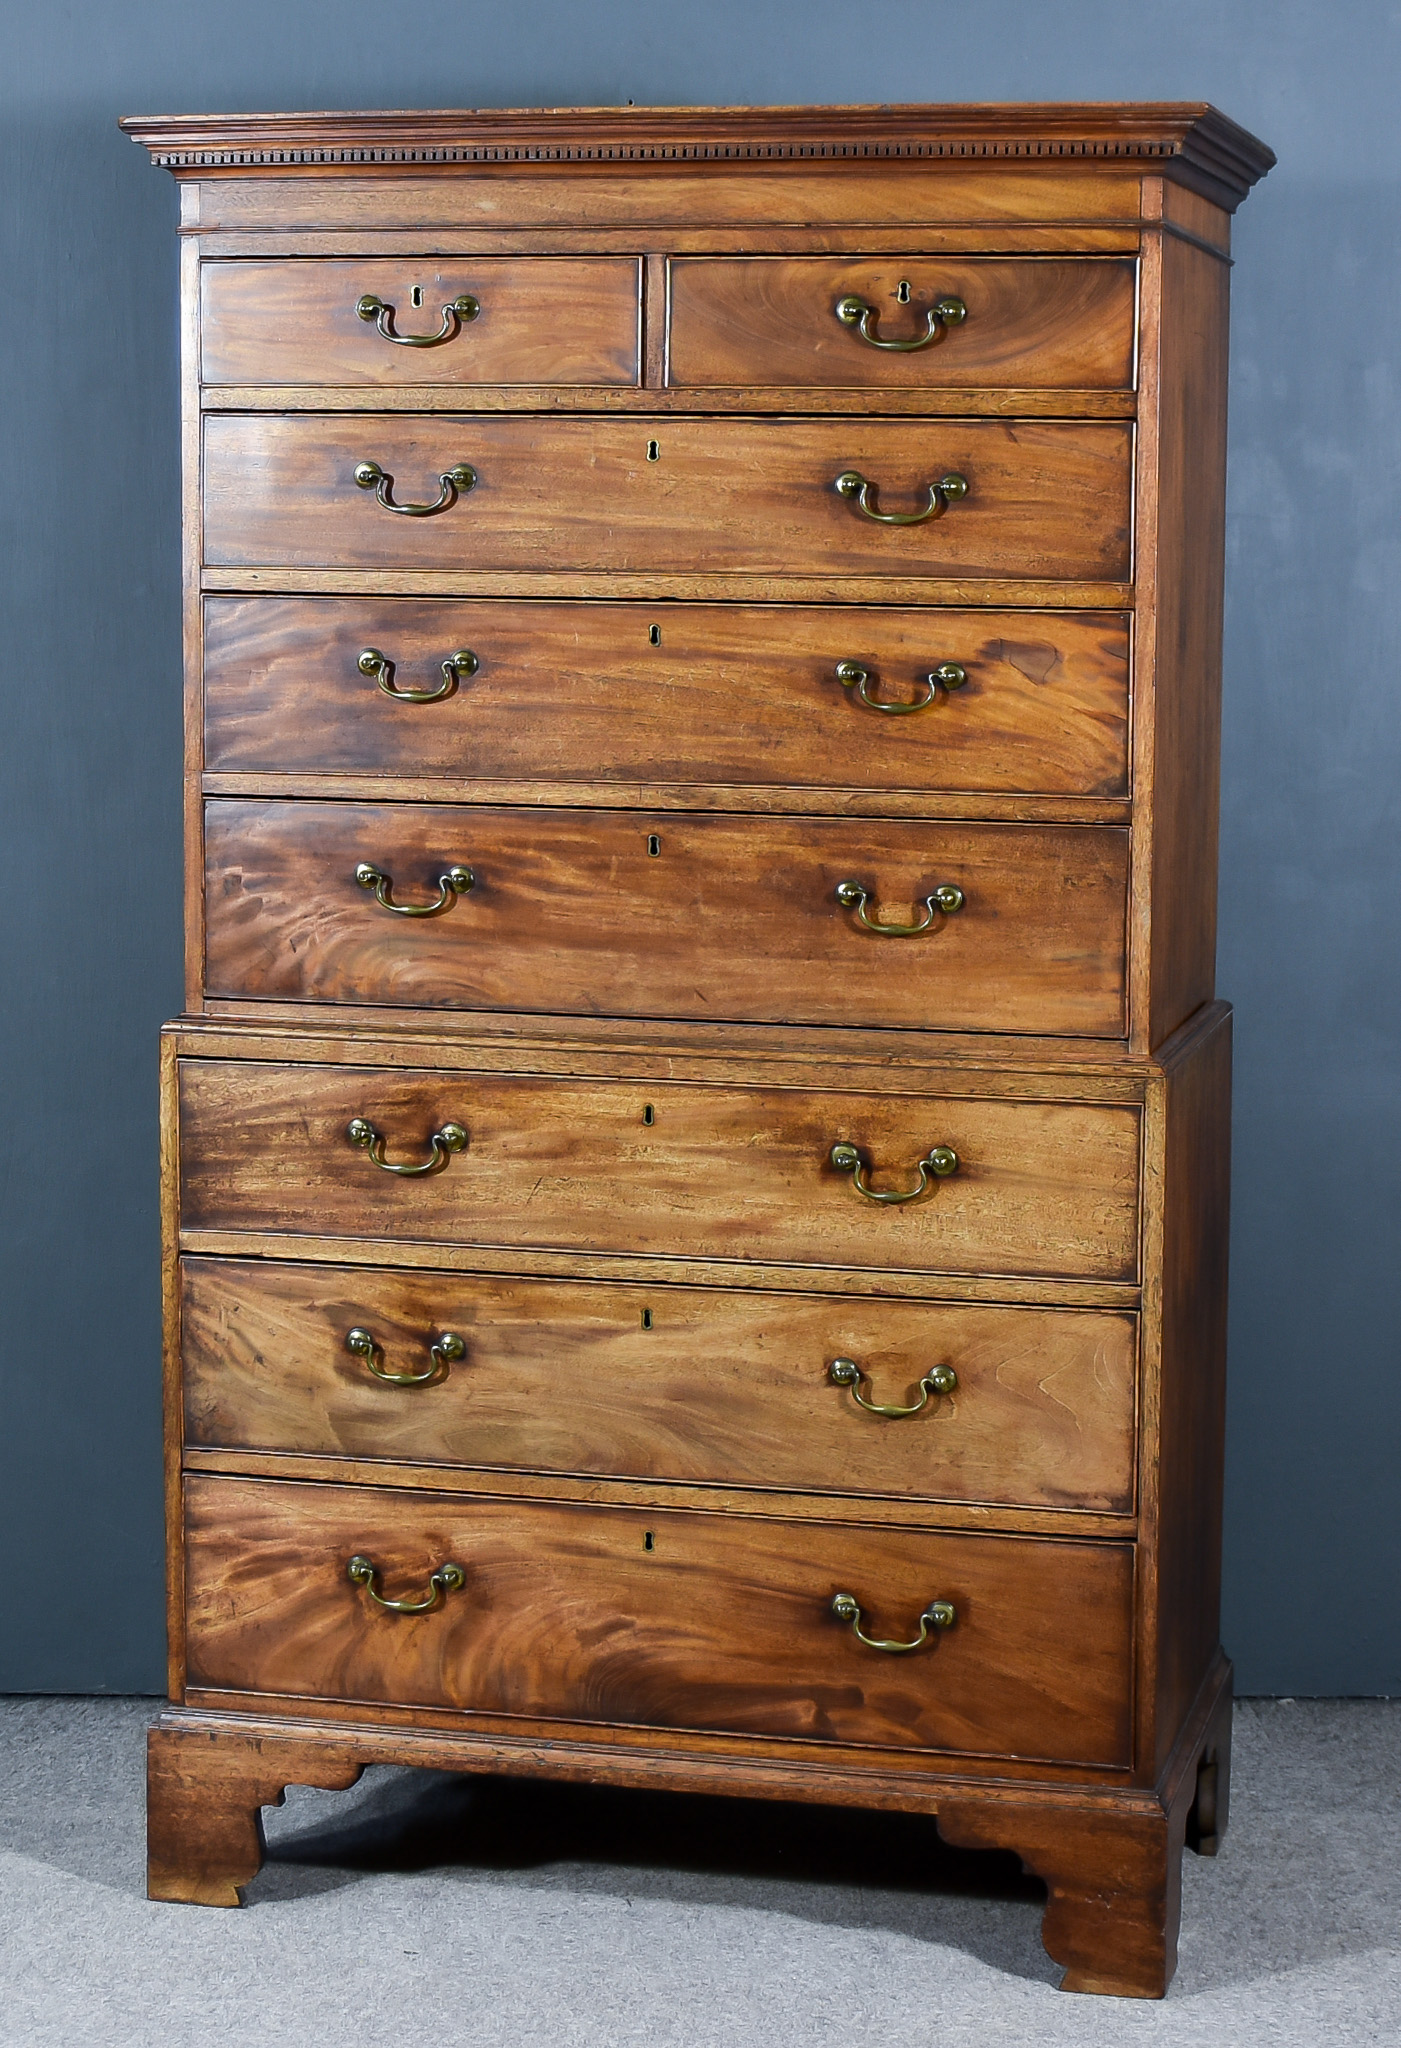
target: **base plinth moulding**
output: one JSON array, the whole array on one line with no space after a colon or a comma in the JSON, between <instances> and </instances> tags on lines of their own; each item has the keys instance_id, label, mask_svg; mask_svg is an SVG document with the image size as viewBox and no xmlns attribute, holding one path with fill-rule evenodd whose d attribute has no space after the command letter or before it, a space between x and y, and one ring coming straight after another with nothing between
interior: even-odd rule
<instances>
[{"instance_id":1,"label":"base plinth moulding","mask_svg":"<svg viewBox=\"0 0 1401 2048\"><path fill-rule=\"evenodd\" d=\"M347 1723L296 1721L172 1708L148 1732L148 1894L153 1900L236 1907L265 1856L261 1809L282 1803L287 1786L348 1790L371 1763L431 1768L921 1812L935 1816L940 1836L954 1847L1013 1851L1048 1888L1042 1935L1048 1954L1066 1970L1061 1989L1150 1998L1163 1996L1175 1968L1183 1846L1213 1854L1225 1826L1229 1779L1231 1670L1223 1661L1212 1675L1156 1788L1111 1789L946 1777L686 1752Z\"/></svg>"}]
</instances>

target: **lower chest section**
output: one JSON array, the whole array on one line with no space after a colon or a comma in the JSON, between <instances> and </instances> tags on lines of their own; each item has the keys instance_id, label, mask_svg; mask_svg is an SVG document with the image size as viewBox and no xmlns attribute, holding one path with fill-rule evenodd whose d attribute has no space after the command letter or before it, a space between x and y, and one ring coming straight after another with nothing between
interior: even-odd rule
<instances>
[{"instance_id":1,"label":"lower chest section","mask_svg":"<svg viewBox=\"0 0 1401 2048\"><path fill-rule=\"evenodd\" d=\"M186 1699L196 1705L457 1728L532 1728L541 1740L810 1746L812 1754L897 1752L912 1768L1123 1773L1135 1764L1156 1361L1160 1132L1145 1097L1085 1075L935 1068L898 1093L861 1068L811 1067L811 1081L681 1078L649 1055L646 1076L561 1071L512 1071L500 1052L408 1066L364 1055L314 1058L298 1037L234 1034L176 1059L169 1093L179 1221L172 1314L178 1352Z\"/></svg>"}]
</instances>

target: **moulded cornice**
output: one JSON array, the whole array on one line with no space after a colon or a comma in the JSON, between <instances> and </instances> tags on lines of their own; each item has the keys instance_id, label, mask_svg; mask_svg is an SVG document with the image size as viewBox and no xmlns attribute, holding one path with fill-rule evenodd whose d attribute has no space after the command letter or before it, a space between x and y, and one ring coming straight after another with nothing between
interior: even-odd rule
<instances>
[{"instance_id":1,"label":"moulded cornice","mask_svg":"<svg viewBox=\"0 0 1401 2048\"><path fill-rule=\"evenodd\" d=\"M308 113L125 117L119 125L161 165L183 176L211 172L256 174L355 169L370 172L457 165L487 169L616 164L725 166L761 163L863 164L895 159L1013 167L1156 168L1232 210L1276 160L1270 149L1205 102L812 108L626 108Z\"/></svg>"}]
</instances>

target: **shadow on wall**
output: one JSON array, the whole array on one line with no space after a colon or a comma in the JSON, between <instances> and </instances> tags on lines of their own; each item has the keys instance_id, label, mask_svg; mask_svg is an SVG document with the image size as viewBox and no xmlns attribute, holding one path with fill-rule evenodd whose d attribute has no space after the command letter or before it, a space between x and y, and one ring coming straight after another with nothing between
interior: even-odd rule
<instances>
[{"instance_id":1,"label":"shadow on wall","mask_svg":"<svg viewBox=\"0 0 1401 2048\"><path fill-rule=\"evenodd\" d=\"M155 1031L180 1005L180 651L173 192L151 193L149 167L112 127L7 120L0 138L3 242L6 484L0 499L7 679L0 695L1 958L8 964L0 1020L0 1070L6 1077L0 1176L0 1493L6 1566L0 1586L0 1689L163 1689Z\"/></svg>"},{"instance_id":2,"label":"shadow on wall","mask_svg":"<svg viewBox=\"0 0 1401 2048\"><path fill-rule=\"evenodd\" d=\"M1401 267L1377 257L1401 247L1401 186L1360 185L1301 191L1288 183L1288 161L1250 199L1238 222L1233 304L1219 990L1237 1006L1234 1201L1224 1635L1242 1692L1355 1693L1401 1691L1401 1531L1389 1503L1401 1454L1401 1076L1396 1053L1401 990L1401 894L1396 885L1401 798L1401 732L1396 677L1401 635Z\"/></svg>"}]
</instances>

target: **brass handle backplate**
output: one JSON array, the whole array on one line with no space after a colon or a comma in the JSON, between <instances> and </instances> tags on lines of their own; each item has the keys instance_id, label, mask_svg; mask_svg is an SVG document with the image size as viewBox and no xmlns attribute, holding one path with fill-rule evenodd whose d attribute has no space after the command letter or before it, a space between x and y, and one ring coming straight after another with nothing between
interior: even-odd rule
<instances>
[{"instance_id":1,"label":"brass handle backplate","mask_svg":"<svg viewBox=\"0 0 1401 2048\"><path fill-rule=\"evenodd\" d=\"M839 1621L849 1624L857 1640L867 1647L882 1652L900 1654L917 1650L925 1644L931 1631L941 1631L952 1627L956 1619L956 1610L951 1602L940 1600L932 1601L919 1617L919 1634L911 1641L898 1641L868 1636L861 1628L862 1611L853 1595L839 1591L831 1602L831 1612Z\"/></svg>"},{"instance_id":2,"label":"brass handle backplate","mask_svg":"<svg viewBox=\"0 0 1401 2048\"><path fill-rule=\"evenodd\" d=\"M867 914L867 906L872 900L872 892L855 880L843 880L835 889L836 900L845 908L855 911L857 922L865 929L880 936L896 938L918 936L930 931L942 916L952 916L962 909L966 900L963 890L954 884L939 885L924 899L925 913L921 920L910 925L874 919Z\"/></svg>"},{"instance_id":3,"label":"brass handle backplate","mask_svg":"<svg viewBox=\"0 0 1401 2048\"><path fill-rule=\"evenodd\" d=\"M369 863L362 862L357 865L354 878L358 885L374 894L376 901L384 908L398 915L418 918L436 916L451 906L459 896L471 891L475 881L473 869L462 865L453 865L438 876L438 897L428 904L414 905L397 903L392 900L393 876Z\"/></svg>"},{"instance_id":4,"label":"brass handle backplate","mask_svg":"<svg viewBox=\"0 0 1401 2048\"><path fill-rule=\"evenodd\" d=\"M363 1359L370 1373L384 1383L397 1386L417 1386L430 1384L445 1377L451 1363L459 1361L467 1354L464 1339L452 1332L445 1332L431 1342L428 1353L432 1362L426 1371L391 1373L383 1364L383 1349L367 1329L355 1326L347 1334L344 1347L352 1354Z\"/></svg>"},{"instance_id":5,"label":"brass handle backplate","mask_svg":"<svg viewBox=\"0 0 1401 2048\"><path fill-rule=\"evenodd\" d=\"M966 304L956 295L941 296L927 311L925 331L906 338L883 338L876 332L879 310L855 295L846 295L837 301L834 310L837 318L870 346L884 351L907 353L920 351L942 341L950 328L962 323L967 316Z\"/></svg>"},{"instance_id":6,"label":"brass handle backplate","mask_svg":"<svg viewBox=\"0 0 1401 2048\"><path fill-rule=\"evenodd\" d=\"M375 1581L379 1574L378 1568L364 1555L355 1555L348 1561L347 1575L353 1583L363 1588L380 1609L399 1615L414 1615L430 1612L441 1605L447 1592L461 1589L465 1585L466 1575L462 1567L451 1563L440 1566L430 1575L428 1597L419 1601L387 1599L376 1590Z\"/></svg>"},{"instance_id":7,"label":"brass handle backplate","mask_svg":"<svg viewBox=\"0 0 1401 2048\"><path fill-rule=\"evenodd\" d=\"M465 292L443 306L440 330L436 333L422 334L399 334L394 327L395 307L374 294L365 294L357 301L356 312L361 321L375 322L380 335L390 342L417 348L434 347L454 337L462 324L474 321L480 313L480 303L474 295Z\"/></svg>"},{"instance_id":8,"label":"brass handle backplate","mask_svg":"<svg viewBox=\"0 0 1401 2048\"><path fill-rule=\"evenodd\" d=\"M884 1192L873 1189L865 1179L866 1161L860 1148L848 1143L837 1143L830 1149L829 1162L839 1172L851 1175L856 1192L867 1199L884 1204L899 1204L915 1200L925 1192L932 1179L946 1178L957 1172L959 1165L958 1155L952 1148L941 1145L933 1147L927 1155L917 1162L918 1184L910 1190Z\"/></svg>"},{"instance_id":9,"label":"brass handle backplate","mask_svg":"<svg viewBox=\"0 0 1401 2048\"><path fill-rule=\"evenodd\" d=\"M850 1388L856 1404L868 1413L887 1419L901 1419L921 1414L932 1396L950 1394L957 1386L957 1376L953 1368L941 1363L930 1368L919 1382L919 1399L908 1406L878 1404L867 1399L861 1391L861 1383L870 1378L855 1361L847 1358L837 1358L830 1363L829 1379L837 1385Z\"/></svg>"},{"instance_id":10,"label":"brass handle backplate","mask_svg":"<svg viewBox=\"0 0 1401 2048\"><path fill-rule=\"evenodd\" d=\"M460 649L441 661L443 681L437 688L426 690L400 689L394 682L396 663L377 649L366 648L357 657L357 667L361 674L375 679L381 691L395 701L405 703L429 703L441 700L454 692L459 679L474 675L479 667L478 658L471 649Z\"/></svg>"},{"instance_id":11,"label":"brass handle backplate","mask_svg":"<svg viewBox=\"0 0 1401 2048\"><path fill-rule=\"evenodd\" d=\"M863 664L842 660L835 667L836 678L853 693L853 699L872 711L888 715L906 715L924 710L935 703L941 691L947 693L962 688L968 681L967 669L957 662L944 662L925 676L925 691L923 695L907 700L878 699L870 694L871 684L877 680Z\"/></svg>"},{"instance_id":12,"label":"brass handle backplate","mask_svg":"<svg viewBox=\"0 0 1401 2048\"><path fill-rule=\"evenodd\" d=\"M463 1149L469 1143L466 1128L455 1122L447 1122L430 1136L430 1157L426 1162L416 1165L402 1165L389 1162L384 1155L386 1141L373 1125L363 1118L355 1117L347 1126L347 1135L352 1146L365 1151L372 1162L383 1170L404 1177L422 1176L441 1170L446 1166L451 1155Z\"/></svg>"},{"instance_id":13,"label":"brass handle backplate","mask_svg":"<svg viewBox=\"0 0 1401 2048\"><path fill-rule=\"evenodd\" d=\"M460 463L439 474L439 497L431 503L412 502L396 503L392 497L394 478L372 459L356 464L352 479L361 490L374 490L379 504L392 512L415 517L431 516L450 507L460 495L471 491L477 483L477 472L470 464Z\"/></svg>"},{"instance_id":14,"label":"brass handle backplate","mask_svg":"<svg viewBox=\"0 0 1401 2048\"><path fill-rule=\"evenodd\" d=\"M924 508L910 513L886 512L879 509L876 497L878 487L855 470L841 472L835 480L835 488L840 495L853 503L860 514L877 523L903 527L921 524L942 517L951 504L966 497L970 488L967 478L958 473L951 472L926 486L928 502Z\"/></svg>"}]
</instances>

